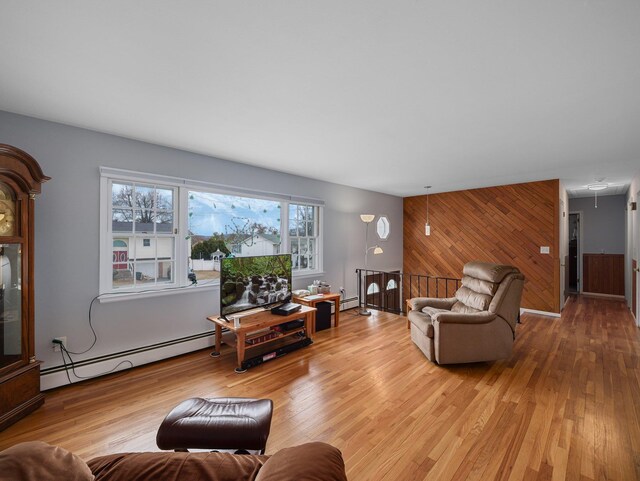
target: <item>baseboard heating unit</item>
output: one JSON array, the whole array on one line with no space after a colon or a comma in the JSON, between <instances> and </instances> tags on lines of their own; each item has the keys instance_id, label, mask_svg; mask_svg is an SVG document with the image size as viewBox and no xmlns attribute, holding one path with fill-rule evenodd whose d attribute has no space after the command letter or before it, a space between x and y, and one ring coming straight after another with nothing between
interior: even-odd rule
<instances>
[{"instance_id":1,"label":"baseboard heating unit","mask_svg":"<svg viewBox=\"0 0 640 481\"><path fill-rule=\"evenodd\" d=\"M243 361L241 366L243 370L257 366L263 363L277 358L301 348L311 345L314 342L309 338L304 338L299 341L283 346L272 351Z\"/></svg>"}]
</instances>

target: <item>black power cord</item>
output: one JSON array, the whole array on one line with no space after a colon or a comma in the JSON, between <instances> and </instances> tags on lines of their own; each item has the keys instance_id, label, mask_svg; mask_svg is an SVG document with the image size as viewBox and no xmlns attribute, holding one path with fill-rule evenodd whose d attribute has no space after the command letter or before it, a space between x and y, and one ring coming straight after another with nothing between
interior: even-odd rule
<instances>
[{"instance_id":1,"label":"black power cord","mask_svg":"<svg viewBox=\"0 0 640 481\"><path fill-rule=\"evenodd\" d=\"M69 367L76 378L83 380L91 379L111 373L117 370L120 365L128 363L131 368L135 366L131 360L125 360L120 362L111 370L91 376L80 376L75 372L76 367L71 355L80 355L89 352L96 344L98 339L97 334L93 325L92 312L94 304L98 299L106 297L118 296L124 294L134 294L154 292L162 292L166 291L190 288L198 283L194 276L190 285L165 288L163 289L152 289L132 291L125 291L114 293L105 293L96 295L90 302L88 317L88 323L92 333L93 339L89 347L82 351L77 352L68 350L59 339L55 339L51 342L60 346L61 355L66 374L69 384L73 384L69 374ZM212 284L213 281L199 284L202 285ZM69 366L65 357L65 353L69 360Z\"/></svg>"},{"instance_id":2,"label":"black power cord","mask_svg":"<svg viewBox=\"0 0 640 481\"><path fill-rule=\"evenodd\" d=\"M59 345L61 349L61 354L64 367L65 367L65 371L69 384L75 383L71 379L69 373L69 367L73 373L73 375L77 378L81 380L86 380L91 379L115 372L118 368L120 366L124 364L129 364L130 369L134 367L134 364L129 360L125 360L118 363L115 367L110 370L91 376L82 376L77 374L75 364L69 352L61 341L55 339L54 343ZM69 365L66 363L65 353L69 360Z\"/></svg>"},{"instance_id":3,"label":"black power cord","mask_svg":"<svg viewBox=\"0 0 640 481\"><path fill-rule=\"evenodd\" d=\"M152 289L132 291L127 291L108 293L98 294L91 300L89 308L88 319L88 323L92 333L93 339L90 346L86 349L82 351L76 352L65 349L69 354L78 355L85 354L93 348L97 342L97 334L93 326L92 313L93 307L95 302L100 299L109 297L120 296L124 294L135 294L155 292L160 292L192 288L193 286L197 284L197 281L192 281L192 284L184 286L171 287L160 289ZM199 284L202 285L212 284L214 282L207 282ZM57 343L55 340L51 342Z\"/></svg>"}]
</instances>

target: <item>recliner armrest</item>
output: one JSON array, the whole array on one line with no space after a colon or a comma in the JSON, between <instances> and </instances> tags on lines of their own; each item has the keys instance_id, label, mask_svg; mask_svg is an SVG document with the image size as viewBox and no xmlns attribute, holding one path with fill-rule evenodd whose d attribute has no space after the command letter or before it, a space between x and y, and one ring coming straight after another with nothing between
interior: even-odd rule
<instances>
[{"instance_id":1,"label":"recliner armrest","mask_svg":"<svg viewBox=\"0 0 640 481\"><path fill-rule=\"evenodd\" d=\"M448 298L437 298L421 297L417 297L409 300L408 302L412 310L421 310L427 306L439 309L450 309L457 301L456 297Z\"/></svg>"},{"instance_id":2,"label":"recliner armrest","mask_svg":"<svg viewBox=\"0 0 640 481\"><path fill-rule=\"evenodd\" d=\"M496 314L486 311L472 313L442 312L434 313L431 317L434 324L437 322L441 323L470 324L482 324L490 322L497 318Z\"/></svg>"}]
</instances>

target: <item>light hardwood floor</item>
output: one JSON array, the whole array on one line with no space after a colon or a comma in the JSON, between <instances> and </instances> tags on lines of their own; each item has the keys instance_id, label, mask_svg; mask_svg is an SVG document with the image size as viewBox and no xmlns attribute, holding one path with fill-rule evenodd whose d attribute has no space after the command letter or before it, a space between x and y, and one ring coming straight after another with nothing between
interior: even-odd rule
<instances>
[{"instance_id":1,"label":"light hardwood floor","mask_svg":"<svg viewBox=\"0 0 640 481\"><path fill-rule=\"evenodd\" d=\"M313 440L329 442L342 450L350 480L539 480L640 480L640 334L623 302L581 298L570 300L561 319L524 314L512 358L500 362L444 367L429 362L410 341L404 317L375 312L369 319L345 312L339 328L319 332L315 345L239 375L233 372L235 356L229 349L217 360L202 351L134 369L125 373L49 392L44 407L0 434L0 449L24 440L42 440L65 447L88 459L96 455L124 451L155 450L155 431L166 413L178 402L192 396L244 396L273 398L275 410L267 452Z\"/></svg>"}]
</instances>

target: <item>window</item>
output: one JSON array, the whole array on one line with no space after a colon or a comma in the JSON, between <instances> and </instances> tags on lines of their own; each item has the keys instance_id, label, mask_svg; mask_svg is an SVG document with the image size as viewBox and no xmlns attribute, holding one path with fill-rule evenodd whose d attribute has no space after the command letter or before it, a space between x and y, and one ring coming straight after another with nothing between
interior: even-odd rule
<instances>
[{"instance_id":1,"label":"window","mask_svg":"<svg viewBox=\"0 0 640 481\"><path fill-rule=\"evenodd\" d=\"M188 194L188 226L190 238L190 258L194 259L200 257L210 259L214 252L220 251L226 255L232 254L237 257L279 254L281 243L281 204L277 201L191 190ZM192 264L198 280L219 278L219 264Z\"/></svg>"},{"instance_id":2,"label":"window","mask_svg":"<svg viewBox=\"0 0 640 481\"><path fill-rule=\"evenodd\" d=\"M174 231L174 208L175 188L151 184L131 183L112 181L108 183L111 200L110 204L112 259L112 289L144 287L173 283L174 266L176 255L176 241Z\"/></svg>"},{"instance_id":3,"label":"window","mask_svg":"<svg viewBox=\"0 0 640 481\"><path fill-rule=\"evenodd\" d=\"M250 256L292 253L293 276L322 274L322 248L321 225L322 201L298 198L295 202L288 196L255 192L182 179L125 171L103 167L101 173L101 245L100 293L134 292L144 290L188 286L194 274L199 286L217 284L221 259L227 256Z\"/></svg>"},{"instance_id":4,"label":"window","mask_svg":"<svg viewBox=\"0 0 640 481\"><path fill-rule=\"evenodd\" d=\"M367 295L376 294L380 292L380 288L378 284L375 282L374 282L370 284L369 285L367 289Z\"/></svg>"},{"instance_id":5,"label":"window","mask_svg":"<svg viewBox=\"0 0 640 481\"><path fill-rule=\"evenodd\" d=\"M289 204L288 228L289 236L289 251L292 255L292 263L294 271L315 270L318 260L318 207L310 205L293 204Z\"/></svg>"},{"instance_id":6,"label":"window","mask_svg":"<svg viewBox=\"0 0 640 481\"><path fill-rule=\"evenodd\" d=\"M390 232L390 224L387 216L382 215L384 216L380 216L376 224L376 232L380 240L387 240L389 236Z\"/></svg>"}]
</instances>

